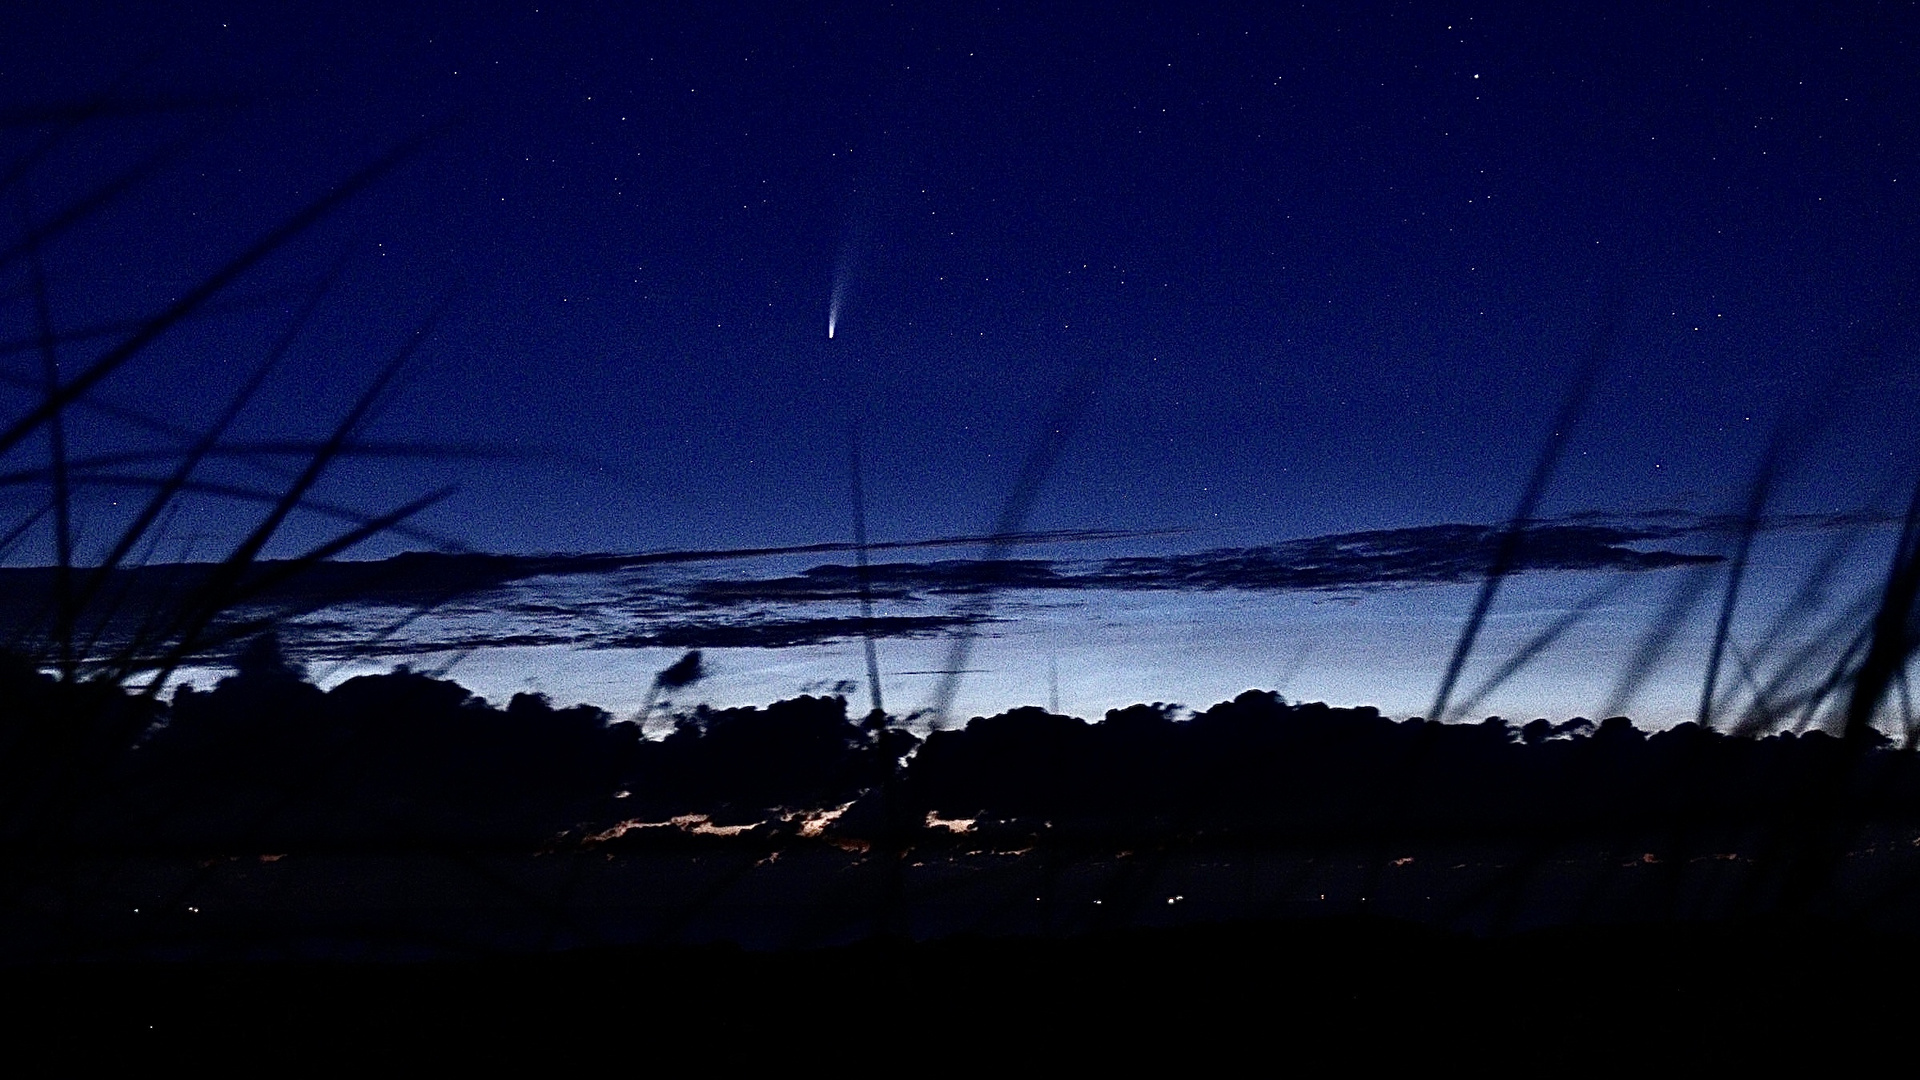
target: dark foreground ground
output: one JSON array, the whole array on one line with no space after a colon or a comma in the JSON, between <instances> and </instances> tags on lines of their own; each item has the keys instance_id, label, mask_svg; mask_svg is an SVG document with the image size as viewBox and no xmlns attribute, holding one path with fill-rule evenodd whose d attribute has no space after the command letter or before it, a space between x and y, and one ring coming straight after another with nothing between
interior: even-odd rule
<instances>
[{"instance_id":1,"label":"dark foreground ground","mask_svg":"<svg viewBox=\"0 0 1920 1080\"><path fill-rule=\"evenodd\" d=\"M1539 931L1498 938L1473 938L1396 921L1344 917L1110 932L1061 939L960 937L929 943L871 942L828 949L754 952L731 946L587 949L520 957L410 963L103 963L13 967L3 972L7 1044L16 1056L69 1064L108 1055L194 1062L200 1068L295 1071L317 1064L560 1064L593 1054L620 1073L745 1065L921 1072L1111 1068L1286 1073L1309 1067L1356 1071L1387 1062L1433 1067L1610 1063L1648 1069L1814 1055L1828 1063L1867 1045L1898 1046L1915 1015L1920 937L1863 933L1832 925L1767 923L1677 924Z\"/></svg>"},{"instance_id":2,"label":"dark foreground ground","mask_svg":"<svg viewBox=\"0 0 1920 1080\"><path fill-rule=\"evenodd\" d=\"M1535 1067L1606 1060L1637 1069L1900 1045L1920 998L1920 757L1867 729L1739 738L1690 725L1650 735L1624 719L1433 724L1249 693L1192 716L1143 705L1090 722L1028 708L919 738L882 718L850 718L843 699L799 698L760 709L695 710L659 743L589 707L562 709L526 694L497 709L448 681L399 670L320 691L265 650L230 679L165 704L0 663L0 742L0 1046L59 1068L102 1055L251 1073L329 1066L554 1064L570 1056L620 1073L760 1065L936 1073L1001 1069L1356 1072L1389 1060L1432 1069L1516 1058Z\"/></svg>"}]
</instances>

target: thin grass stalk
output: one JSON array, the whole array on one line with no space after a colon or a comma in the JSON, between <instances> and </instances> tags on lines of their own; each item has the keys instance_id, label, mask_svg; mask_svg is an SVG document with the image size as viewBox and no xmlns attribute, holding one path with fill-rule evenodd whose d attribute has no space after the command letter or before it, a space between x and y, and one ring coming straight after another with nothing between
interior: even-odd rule
<instances>
[{"instance_id":1,"label":"thin grass stalk","mask_svg":"<svg viewBox=\"0 0 1920 1080\"><path fill-rule=\"evenodd\" d=\"M978 561L989 574L1022 535L1042 487L1056 465L1105 368L1104 362L1090 361L1077 367L1050 413L1044 419L1013 486L1004 502L993 533ZM926 710L934 727L946 725L963 676L968 673L968 665L977 632L974 628L992 610L994 586L990 581L959 604L960 628L953 636L930 703Z\"/></svg>"},{"instance_id":2,"label":"thin grass stalk","mask_svg":"<svg viewBox=\"0 0 1920 1080\"><path fill-rule=\"evenodd\" d=\"M1814 725L1822 708L1843 689L1851 686L1857 677L1856 659L1870 648L1874 629L1870 624L1859 629L1834 661L1825 677L1807 693L1793 729L1797 733L1807 730Z\"/></svg>"},{"instance_id":3,"label":"thin grass stalk","mask_svg":"<svg viewBox=\"0 0 1920 1080\"><path fill-rule=\"evenodd\" d=\"M53 510L52 503L46 503L29 515L7 532L4 536L0 536L0 559L4 559L12 550L41 519Z\"/></svg>"},{"instance_id":4,"label":"thin grass stalk","mask_svg":"<svg viewBox=\"0 0 1920 1080\"><path fill-rule=\"evenodd\" d=\"M146 533L180 491L285 356L319 306L331 281L330 277L316 287L248 380L234 396L224 411L179 461L173 473L151 496L132 521L122 531L115 545L88 577L79 598L80 603L85 604Z\"/></svg>"},{"instance_id":5,"label":"thin grass stalk","mask_svg":"<svg viewBox=\"0 0 1920 1080\"><path fill-rule=\"evenodd\" d=\"M1844 529L1825 547L1816 563L1803 578L1793 594L1759 633L1756 644L1746 662L1757 673L1783 643L1790 627L1809 619L1824 605L1828 586L1843 560L1859 542L1861 529ZM1850 623L1866 614L1864 607L1858 614L1848 616L1844 622ZM1822 640L1832 636L1833 630L1815 636Z\"/></svg>"},{"instance_id":6,"label":"thin grass stalk","mask_svg":"<svg viewBox=\"0 0 1920 1080\"><path fill-rule=\"evenodd\" d=\"M311 293L314 285L298 285L268 290L256 296L239 297L220 303L210 303L201 309L201 316L232 314L265 309ZM55 344L64 347L137 331L146 321L145 317L133 317L91 323L78 328L57 331L54 336ZM0 339L0 356L37 352L40 348L40 335L36 333L10 339ZM37 389L38 382L0 370L0 384L26 389Z\"/></svg>"},{"instance_id":7,"label":"thin grass stalk","mask_svg":"<svg viewBox=\"0 0 1920 1080\"><path fill-rule=\"evenodd\" d=\"M135 592L138 580L135 574L122 574L122 583L96 609L92 601L81 609L91 621L91 627L80 648L80 655L83 662L97 654L101 640L108 632L122 609ZM143 572L149 567L167 528L178 513L179 505L176 501L167 507L162 518L150 533L141 551L131 560L136 572Z\"/></svg>"},{"instance_id":8,"label":"thin grass stalk","mask_svg":"<svg viewBox=\"0 0 1920 1080\"><path fill-rule=\"evenodd\" d=\"M1487 698L1517 675L1573 628L1586 620L1593 610L1620 593L1628 582L1626 575L1617 575L1581 599L1567 612L1537 633L1512 654L1502 666L1484 680L1455 707L1458 715L1471 716Z\"/></svg>"},{"instance_id":9,"label":"thin grass stalk","mask_svg":"<svg viewBox=\"0 0 1920 1080\"><path fill-rule=\"evenodd\" d=\"M1870 590L1863 594L1817 629L1807 644L1780 662L1758 688L1739 719L1729 727L1728 734L1746 736L1771 728L1815 698L1823 699L1832 689L1844 683L1846 671L1863 640L1861 621L1869 617L1878 598ZM1827 654L1827 643L1845 637L1850 629L1854 631L1827 675L1812 687L1791 693L1789 687Z\"/></svg>"},{"instance_id":10,"label":"thin grass stalk","mask_svg":"<svg viewBox=\"0 0 1920 1080\"><path fill-rule=\"evenodd\" d=\"M308 491L316 484L343 445L360 424L422 342L444 308L444 304L395 354L336 427L331 437L316 451L299 477L286 488L261 522L214 568L194 608L185 613L179 623L182 641L191 638L239 595L242 578L290 514L301 505Z\"/></svg>"},{"instance_id":11,"label":"thin grass stalk","mask_svg":"<svg viewBox=\"0 0 1920 1080\"><path fill-rule=\"evenodd\" d=\"M235 584L217 592L202 585L192 622L169 629L168 636L175 642L155 663L139 668L157 672L142 694L152 697L185 660L208 647L223 644L254 633L217 635L207 633L217 616L254 596L276 586L316 564L352 548L435 505L458 490L451 486L441 488L284 562L278 563L256 576L254 580ZM122 680L135 670L122 666Z\"/></svg>"},{"instance_id":12,"label":"thin grass stalk","mask_svg":"<svg viewBox=\"0 0 1920 1080\"><path fill-rule=\"evenodd\" d=\"M1750 486L1747 502L1740 521L1734 552L1728 566L1727 579L1709 653L1696 714L1696 723L1703 728L1711 726L1720 669L1754 541L1773 487L1782 451L1783 424L1777 424Z\"/></svg>"},{"instance_id":13,"label":"thin grass stalk","mask_svg":"<svg viewBox=\"0 0 1920 1080\"><path fill-rule=\"evenodd\" d=\"M277 504L281 496L278 491L212 480L191 480L180 486L180 493L210 495L238 502L271 505ZM151 491L167 483L167 478L151 476L75 473L70 478L75 488L98 488ZM372 520L373 515L333 502L309 497L302 500L298 508L302 511L354 524ZM451 550L463 550L457 540L439 533L410 526L401 526L395 530L396 534ZM44 479L47 474L43 469L33 474Z\"/></svg>"},{"instance_id":14,"label":"thin grass stalk","mask_svg":"<svg viewBox=\"0 0 1920 1080\"><path fill-rule=\"evenodd\" d=\"M76 227L117 200L137 185L158 172L171 160L179 157L185 148L184 143L174 143L150 154L134 165L118 174L85 197L68 204L49 220L37 226L25 225L21 239L0 251L0 269L23 257L30 259L52 241Z\"/></svg>"},{"instance_id":15,"label":"thin grass stalk","mask_svg":"<svg viewBox=\"0 0 1920 1080\"><path fill-rule=\"evenodd\" d=\"M59 410L67 407L144 350L177 323L190 316L245 273L320 222L346 202L415 153L423 140L414 138L338 184L294 214L238 256L204 278L171 306L147 321L133 335L89 365L87 369L63 386L59 393L0 431L0 454L11 450Z\"/></svg>"},{"instance_id":16,"label":"thin grass stalk","mask_svg":"<svg viewBox=\"0 0 1920 1080\"><path fill-rule=\"evenodd\" d=\"M51 487L50 495L53 508L56 562L54 635L58 668L62 681L71 684L75 680L74 633L73 556L71 506L64 410L56 409L50 418L48 428ZM60 393L58 352L53 340L53 326L42 250L37 243L31 249L29 262L37 330L39 334L45 400L56 399Z\"/></svg>"},{"instance_id":17,"label":"thin grass stalk","mask_svg":"<svg viewBox=\"0 0 1920 1080\"><path fill-rule=\"evenodd\" d=\"M530 455L513 447L442 445L396 441L348 441L335 452L337 458L376 459L405 459L524 460ZM327 445L322 441L267 440L207 446L203 451L197 445L188 452L196 461L223 460L249 462L290 457L309 457ZM181 462L183 451L177 450L131 450L68 458L69 475L79 475L116 466ZM48 483L49 471L37 468L0 472L0 488L25 484ZM288 470L280 478L291 480L295 474ZM196 444L205 440L203 434L194 440Z\"/></svg>"},{"instance_id":18,"label":"thin grass stalk","mask_svg":"<svg viewBox=\"0 0 1920 1080\"><path fill-rule=\"evenodd\" d=\"M1634 650L1597 713L1602 717L1624 714L1633 697L1666 657L1693 610L1704 597L1712 582L1713 570L1707 567L1697 567L1684 573L1669 595L1667 601L1648 623L1635 645Z\"/></svg>"},{"instance_id":19,"label":"thin grass stalk","mask_svg":"<svg viewBox=\"0 0 1920 1080\"><path fill-rule=\"evenodd\" d=\"M282 493L216 482L194 480L182 485L181 493L208 494L237 502L276 505ZM378 516L330 502L313 499L310 495L299 504L302 511L338 520L354 526L365 526L381 520ZM390 524L386 530L391 534L428 544L439 549L455 551L468 550L455 539L402 521ZM99 486L140 490L154 490L167 482L164 477L97 477L83 474L72 478L77 487ZM14 628L13 636L5 648L17 651L48 612L44 600L40 607ZM144 630L133 639L151 639L150 633L165 624L166 612L157 606L143 620ZM16 539L53 508L49 502L9 535ZM107 621L98 618L96 631L82 653L89 655ZM177 500L167 508L171 514L179 504ZM45 479L45 470L34 474Z\"/></svg>"},{"instance_id":20,"label":"thin grass stalk","mask_svg":"<svg viewBox=\"0 0 1920 1080\"><path fill-rule=\"evenodd\" d=\"M9 190L28 176L36 166L74 134L93 120L106 115L142 115L201 107L190 103L149 100L143 107L133 108L116 95L139 71L149 66L153 59L151 55L128 67L98 95L77 103L26 109L0 110L0 128L52 125L52 129L16 160L0 177L0 193Z\"/></svg>"},{"instance_id":21,"label":"thin grass stalk","mask_svg":"<svg viewBox=\"0 0 1920 1080\"><path fill-rule=\"evenodd\" d=\"M1904 670L1915 646L1910 629L1916 596L1920 594L1920 482L1917 482L1891 563L1881 603L1873 621L1869 648L1853 682L1842 737L1852 744L1865 738L1870 724L1897 673Z\"/></svg>"},{"instance_id":22,"label":"thin grass stalk","mask_svg":"<svg viewBox=\"0 0 1920 1080\"><path fill-rule=\"evenodd\" d=\"M1483 582L1454 647L1427 715L1437 723L1447 718L1450 698L1505 578L1516 569L1526 533L1551 482L1569 438L1584 413L1594 385L1612 347L1613 321L1610 314L1602 321L1588 355L1576 371L1544 439L1514 513L1496 539L1494 551Z\"/></svg>"},{"instance_id":23,"label":"thin grass stalk","mask_svg":"<svg viewBox=\"0 0 1920 1080\"><path fill-rule=\"evenodd\" d=\"M873 607L863 484L858 431L849 436L849 463L855 540L856 574L862 635L871 706L869 716L875 723L885 717L873 624Z\"/></svg>"}]
</instances>

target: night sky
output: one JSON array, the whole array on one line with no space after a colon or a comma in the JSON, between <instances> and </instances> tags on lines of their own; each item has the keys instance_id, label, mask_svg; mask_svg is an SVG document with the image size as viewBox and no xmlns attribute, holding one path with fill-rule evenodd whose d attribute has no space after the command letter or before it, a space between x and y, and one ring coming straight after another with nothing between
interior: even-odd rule
<instances>
[{"instance_id":1,"label":"night sky","mask_svg":"<svg viewBox=\"0 0 1920 1080\"><path fill-rule=\"evenodd\" d=\"M96 397L191 427L224 406L323 276L332 286L233 437L322 437L401 346L428 330L366 437L437 444L445 455L346 462L320 489L333 502L384 511L451 480L461 487L416 524L465 547L509 553L725 548L848 540L848 441L862 444L869 531L880 541L982 534L1010 521L1025 529L1185 530L1134 546L1191 552L1356 531L1505 520L1579 370L1592 361L1593 383L1538 515L1737 512L1769 438L1783 450L1773 513L1898 512L1912 483L1920 321L1919 10L1915 5L1162 5L920 10L918 5L733 5L694 15L643 4L24 5L0 13L0 151L22 161L74 103L105 101L10 188L8 235L57 215L138 162L155 164L43 250L52 320L68 330L157 310L328 188L411 139L417 151L222 294L233 307L194 318L101 385ZM234 526L231 511L208 499L183 510L162 553L207 555ZM72 438L93 451L165 444L119 415L75 412ZM6 265L6 339L33 334L28 274L18 258ZM93 492L79 506L83 540L112 534L113 495ZM339 527L303 515L286 550ZM359 555L424 547L419 537L386 536ZM1467 594L1451 591L1428 606L1457 622ZM0 358L18 380L36 375L35 353ZM98 339L65 347L75 367L106 346ZM25 468L45 446L27 442L8 461ZM2 387L12 416L32 392Z\"/></svg>"}]
</instances>

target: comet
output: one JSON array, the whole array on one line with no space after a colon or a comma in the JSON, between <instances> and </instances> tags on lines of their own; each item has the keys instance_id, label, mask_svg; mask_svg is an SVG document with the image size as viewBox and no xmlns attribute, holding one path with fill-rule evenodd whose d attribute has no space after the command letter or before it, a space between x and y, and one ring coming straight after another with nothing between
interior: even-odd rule
<instances>
[{"instance_id":1,"label":"comet","mask_svg":"<svg viewBox=\"0 0 1920 1080\"><path fill-rule=\"evenodd\" d=\"M830 340L835 337L840 311L843 304L846 292L846 278L844 273L836 275L830 298L827 326L827 336Z\"/></svg>"}]
</instances>

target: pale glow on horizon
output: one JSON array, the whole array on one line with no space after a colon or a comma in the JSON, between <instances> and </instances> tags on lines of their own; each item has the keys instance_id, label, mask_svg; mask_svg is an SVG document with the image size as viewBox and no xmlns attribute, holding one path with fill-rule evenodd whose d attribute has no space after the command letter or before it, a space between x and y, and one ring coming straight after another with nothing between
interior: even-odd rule
<instances>
[{"instance_id":1,"label":"pale glow on horizon","mask_svg":"<svg viewBox=\"0 0 1920 1080\"><path fill-rule=\"evenodd\" d=\"M1059 711L1094 721L1111 709L1159 701L1201 711L1253 688L1337 706L1372 706L1394 719L1424 714L1478 586L1471 581L1343 590L1151 589L1006 590L998 597L949 714L958 720L1058 700ZM683 594L705 578L698 567L649 569L535 578L509 583L484 605L454 605L416 616L376 652L361 654L354 626L382 624L393 612L379 605L347 606L309 629L298 620L287 628L293 652L323 689L403 663L450 678L499 707L520 692L544 692L561 708L584 702L643 724L647 738L664 738L691 707L763 706L798 694L853 697L865 674L857 634L772 644L706 644L707 677L664 701L650 702L650 675L681 658L684 647L637 643L689 618L673 606L621 608L621 596ZM1680 579L1665 571L1640 574L1475 704L1468 721L1498 715L1517 723L1623 713L1650 731L1693 719L1714 628L1710 613L1667 614ZM1486 622L1461 686L1463 703L1505 662L1612 576L1600 570L1516 574ZM1781 598L1792 596L1821 550L1800 536L1783 534L1757 546L1749 570L1749 597L1730 627L1736 641L1767 640ZM950 645L944 634L889 636L883 678L889 702L905 720L927 704ZM1838 603L1861 589L1877 595L1884 554L1869 547L1848 565L1826 570ZM852 599L837 597L774 605L764 617L803 624L858 616ZM1650 628L1675 617L1665 653L1645 669L1637 691L1609 709ZM818 556L798 553L747 560L734 572L744 581L774 581L808 571ZM591 632L553 636L537 620L587 610L605 625ZM1782 656L1821 642L1819 620L1801 620L1774 650ZM209 663L171 676L209 690L229 671ZM881 599L878 615L908 613L905 600ZM1133 550L1122 546L1072 554L1099 559ZM711 615L717 634L740 620L722 612Z\"/></svg>"}]
</instances>

